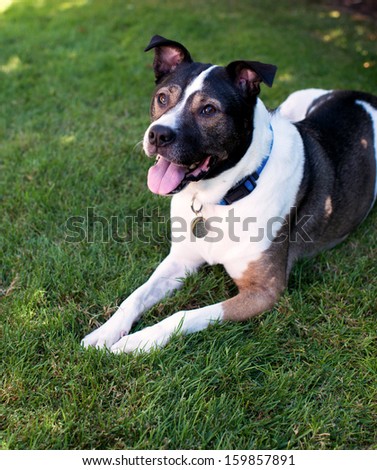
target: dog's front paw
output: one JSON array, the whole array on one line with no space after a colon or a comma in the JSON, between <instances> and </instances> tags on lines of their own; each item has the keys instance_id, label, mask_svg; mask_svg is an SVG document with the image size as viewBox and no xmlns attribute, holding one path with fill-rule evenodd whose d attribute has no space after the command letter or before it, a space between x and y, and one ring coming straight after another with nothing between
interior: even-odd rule
<instances>
[{"instance_id":1,"label":"dog's front paw","mask_svg":"<svg viewBox=\"0 0 377 470\"><path fill-rule=\"evenodd\" d=\"M111 347L111 352L116 353L129 353L136 352L141 353L146 352L163 347L168 342L169 336L165 334L159 326L160 325L154 325L154 326L146 328L138 332L123 337Z\"/></svg>"},{"instance_id":2,"label":"dog's front paw","mask_svg":"<svg viewBox=\"0 0 377 470\"><path fill-rule=\"evenodd\" d=\"M130 328L122 329L122 325L116 323L118 322L110 320L94 331L83 338L80 344L86 348L91 346L99 349L104 348L110 348L114 343L118 342L121 337L127 334Z\"/></svg>"},{"instance_id":3,"label":"dog's front paw","mask_svg":"<svg viewBox=\"0 0 377 470\"><path fill-rule=\"evenodd\" d=\"M100 349L105 347L109 348L115 343L116 343L121 335L118 332L106 331L103 326L84 337L82 341L81 340L81 345L86 348L92 346Z\"/></svg>"}]
</instances>

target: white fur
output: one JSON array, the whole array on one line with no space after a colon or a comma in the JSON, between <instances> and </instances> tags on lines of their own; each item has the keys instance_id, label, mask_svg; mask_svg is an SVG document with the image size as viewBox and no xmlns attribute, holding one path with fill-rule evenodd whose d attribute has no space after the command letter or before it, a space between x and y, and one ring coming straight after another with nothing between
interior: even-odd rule
<instances>
[{"instance_id":1,"label":"white fur","mask_svg":"<svg viewBox=\"0 0 377 470\"><path fill-rule=\"evenodd\" d=\"M294 126L278 114L271 117L262 102L258 100L255 110L253 140L246 154L237 165L213 179L191 183L182 191L173 197L171 208L172 221L178 221L186 230L174 234L171 252L156 270L149 280L126 299L115 314L102 326L84 338L83 346L107 347L117 353L121 352L144 351L163 346L175 332L188 333L203 329L213 322L222 320L223 312L221 303L189 311L179 312L155 325L130 335L128 333L133 325L148 308L179 287L187 273L194 272L204 261L210 264L221 263L233 278L240 278L250 262L258 259L273 241L267 237L266 228L269 220L274 217L281 218L273 225L271 237L276 235L293 204L302 178L304 161L302 141L298 132ZM256 189L246 197L229 206L223 206L216 204L236 182L255 170L269 150L272 138L270 123L273 129L273 145L269 160L260 177ZM215 242L208 239L213 237L213 233L208 233L209 237L198 239L193 236L190 227L195 215L191 209L191 205L193 196L197 204L203 205L202 214L206 219L218 218L215 225L223 234L221 241ZM226 220L232 212L235 218L240 218L239 222L233 223L234 234L230 233L230 227ZM200 86L199 78L192 84L187 96ZM256 222L243 226L245 219L251 216L256 217ZM261 230L265 231L258 241L251 241L250 237L256 238ZM231 241L233 236L239 238L238 242ZM201 83L205 80L202 73ZM278 191L282 187L285 191Z\"/></svg>"},{"instance_id":2,"label":"white fur","mask_svg":"<svg viewBox=\"0 0 377 470\"><path fill-rule=\"evenodd\" d=\"M374 147L374 153L376 160L376 178L375 185L374 202L376 201L377 197L377 110L374 108L368 103L361 101L356 101L356 103L363 107L368 114L370 115L373 125Z\"/></svg>"},{"instance_id":3,"label":"white fur","mask_svg":"<svg viewBox=\"0 0 377 470\"><path fill-rule=\"evenodd\" d=\"M307 116L307 112L314 100L322 96L331 92L331 90L317 89L303 89L295 92L288 96L288 98L281 104L277 110L279 114L292 122L297 122L303 119ZM314 106L310 111L312 112L315 108Z\"/></svg>"}]
</instances>

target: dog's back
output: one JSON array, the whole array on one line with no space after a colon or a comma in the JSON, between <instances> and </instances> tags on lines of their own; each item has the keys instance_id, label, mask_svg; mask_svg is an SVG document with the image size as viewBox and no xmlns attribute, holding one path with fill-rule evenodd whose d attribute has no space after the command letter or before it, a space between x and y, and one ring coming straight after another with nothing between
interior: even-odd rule
<instances>
[{"instance_id":1,"label":"dog's back","mask_svg":"<svg viewBox=\"0 0 377 470\"><path fill-rule=\"evenodd\" d=\"M303 141L305 152L305 167L304 176L297 199L299 217L310 214L311 218L305 228L312 242L293 247L292 254L295 259L298 254L312 254L324 248L333 246L344 239L368 214L376 200L377 188L376 172L377 134L377 97L366 93L350 91L336 91L327 93L323 93L309 104L306 111L307 117L296 124Z\"/></svg>"}]
</instances>

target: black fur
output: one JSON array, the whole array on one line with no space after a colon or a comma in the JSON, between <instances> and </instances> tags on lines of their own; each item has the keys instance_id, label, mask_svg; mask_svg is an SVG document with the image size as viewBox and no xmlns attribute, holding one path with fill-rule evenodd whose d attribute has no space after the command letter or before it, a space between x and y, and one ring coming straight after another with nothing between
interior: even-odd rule
<instances>
[{"instance_id":1,"label":"black fur","mask_svg":"<svg viewBox=\"0 0 377 470\"><path fill-rule=\"evenodd\" d=\"M367 215L373 203L376 178L375 144L370 116L356 101L360 100L368 103L377 109L377 97L365 93L349 91L334 91L315 101L304 120L296 124L304 143L305 155L304 177L297 197L298 219L309 215L310 219L304 227L313 242L306 243L298 237L298 243L292 244L290 251L290 266L298 256L314 254L324 248L331 247L344 239ZM326 200L329 208L331 202L331 214L326 213Z\"/></svg>"}]
</instances>

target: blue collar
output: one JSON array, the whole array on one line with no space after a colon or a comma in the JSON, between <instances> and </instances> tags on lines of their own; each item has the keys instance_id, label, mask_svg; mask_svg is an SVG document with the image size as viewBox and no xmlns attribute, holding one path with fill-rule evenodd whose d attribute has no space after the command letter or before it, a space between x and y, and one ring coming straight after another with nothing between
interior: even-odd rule
<instances>
[{"instance_id":1,"label":"blue collar","mask_svg":"<svg viewBox=\"0 0 377 470\"><path fill-rule=\"evenodd\" d=\"M247 196L256 188L258 180L269 159L274 141L273 130L270 124L270 129L272 133L272 137L270 145L269 153L265 156L261 163L255 171L251 174L245 177L229 190L223 198L219 201L218 205L230 205L235 202Z\"/></svg>"}]
</instances>

